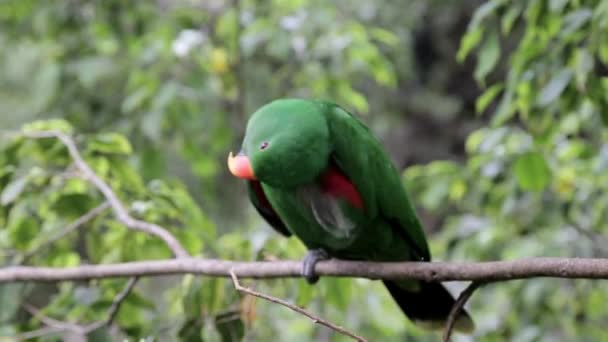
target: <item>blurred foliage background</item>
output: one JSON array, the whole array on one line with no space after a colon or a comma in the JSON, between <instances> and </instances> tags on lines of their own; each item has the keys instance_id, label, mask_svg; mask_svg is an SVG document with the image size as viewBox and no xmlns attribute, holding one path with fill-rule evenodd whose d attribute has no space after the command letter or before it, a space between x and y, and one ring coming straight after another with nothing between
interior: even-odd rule
<instances>
[{"instance_id":1,"label":"blurred foliage background","mask_svg":"<svg viewBox=\"0 0 608 342\"><path fill-rule=\"evenodd\" d=\"M279 238L248 205L242 183L228 176L224 165L228 151L237 149L249 114L268 101L280 97L310 97L334 100L358 115L384 143L399 168L424 221L435 260L504 260L536 256L602 257L607 255L608 172L608 2L604 0L452 0L381 0L372 2L279 0L259 1L246 0L64 1L6 0L0 4L0 265L70 265L166 258L171 254L159 240L126 229L106 211L85 227L42 249L37 248L104 199L97 191L69 173L70 160L64 147L52 139L32 141L8 132L57 129L74 134L87 161L117 192L135 216L167 226L194 256L245 260L302 257L306 249L296 240ZM238 296L229 280L187 276L143 279L126 300L114 324L87 337L94 340L268 341L342 341L346 339L276 305ZM478 325L475 336L456 336L456 341L594 341L606 338L608 286L602 281L536 279L491 285L477 292L468 306ZM293 301L374 341L436 341L440 334L419 329L406 320L377 281L323 279L315 286L291 280L254 281L256 289ZM102 318L126 279L52 284L13 284L0 286L0 341L11 341L19 334L44 326L23 308L24 302L40 308L50 317L85 324ZM60 332L38 338L43 341L86 339ZM450 286L456 293L465 285L451 282Z\"/></svg>"}]
</instances>

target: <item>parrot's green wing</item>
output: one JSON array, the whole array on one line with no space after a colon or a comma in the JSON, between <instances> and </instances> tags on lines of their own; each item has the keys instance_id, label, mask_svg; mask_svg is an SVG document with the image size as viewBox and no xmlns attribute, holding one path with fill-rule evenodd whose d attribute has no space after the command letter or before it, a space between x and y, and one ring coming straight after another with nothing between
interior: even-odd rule
<instances>
[{"instance_id":1,"label":"parrot's green wing","mask_svg":"<svg viewBox=\"0 0 608 342\"><path fill-rule=\"evenodd\" d=\"M366 214L384 223L379 225L376 234L396 233L390 236L400 236L405 244L402 260L423 261L430 261L430 253L424 232L406 193L398 173L387 154L379 142L360 121L336 105L320 102L319 105L329 106L327 114L333 150L333 159L354 185L363 198ZM442 284L408 280L398 281L385 280L384 283L392 296L405 314L414 321L432 328L443 327L450 314L455 301L450 293ZM467 312L463 310L458 314L454 325L457 330L470 333L474 328L474 324ZM393 231L385 232L387 226ZM396 261L391 252L391 261Z\"/></svg>"},{"instance_id":2,"label":"parrot's green wing","mask_svg":"<svg viewBox=\"0 0 608 342\"><path fill-rule=\"evenodd\" d=\"M396 231L397 235L406 240L413 253L412 259L419 261L430 261L430 253L424 232L406 193L399 175L389 157L377 139L369 132L367 127L349 113L337 106L329 103L319 102L319 105L333 107L327 112L333 151L332 157L353 183L363 198L367 214L371 217L381 216Z\"/></svg>"}]
</instances>

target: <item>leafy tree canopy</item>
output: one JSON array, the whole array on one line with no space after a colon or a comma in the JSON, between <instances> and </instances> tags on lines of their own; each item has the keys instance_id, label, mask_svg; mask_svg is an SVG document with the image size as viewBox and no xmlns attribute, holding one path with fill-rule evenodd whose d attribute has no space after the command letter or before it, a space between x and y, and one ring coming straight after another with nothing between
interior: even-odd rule
<instances>
[{"instance_id":1,"label":"leafy tree canopy","mask_svg":"<svg viewBox=\"0 0 608 342\"><path fill-rule=\"evenodd\" d=\"M0 265L69 266L83 264L169 258L172 254L159 239L128 229L106 210L78 229L61 236L68 225L105 201L102 195L78 175L64 145L52 138L29 139L27 133L53 129L73 135L86 162L112 187L133 216L168 227L192 255L237 260L296 259L304 255L305 248L294 239L283 239L272 232L246 203L243 185L226 175L225 156L240 141L248 115L259 106L276 97L318 97L338 102L364 119L390 150L429 233L435 260L505 260L536 256L606 256L608 139L608 2L599 0L379 1L361 3L346 1L176 1L102 2L9 0L0 5ZM93 331L94 340L141 339L204 341L270 340L293 341L340 341L346 339L278 306L239 295L227 279L188 276L142 279L125 300L111 327ZM497 284L478 290L469 305L478 327L474 337L481 341L602 340L608 290L602 281L536 279ZM290 300L373 340L436 340L439 336L409 324L378 282L359 279L323 279L313 288L301 280L255 281L256 289ZM48 317L83 324L102 320L127 281L118 279L50 284L0 284L0 341L46 326L25 304L38 308ZM53 342L66 334L45 334L38 339ZM453 290L462 290L462 284L451 284Z\"/></svg>"}]
</instances>

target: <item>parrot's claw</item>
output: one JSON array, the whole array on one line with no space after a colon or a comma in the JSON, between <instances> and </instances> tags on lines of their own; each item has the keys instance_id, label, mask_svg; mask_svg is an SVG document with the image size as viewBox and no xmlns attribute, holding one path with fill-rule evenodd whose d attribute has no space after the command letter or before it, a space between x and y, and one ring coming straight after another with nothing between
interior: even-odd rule
<instances>
[{"instance_id":1,"label":"parrot's claw","mask_svg":"<svg viewBox=\"0 0 608 342\"><path fill-rule=\"evenodd\" d=\"M314 249L308 251L307 255L303 258L302 276L304 276L306 280L309 284L315 284L319 280L319 276L315 274L315 267L316 263L320 261L329 259L330 258L328 254L325 250L321 249Z\"/></svg>"}]
</instances>

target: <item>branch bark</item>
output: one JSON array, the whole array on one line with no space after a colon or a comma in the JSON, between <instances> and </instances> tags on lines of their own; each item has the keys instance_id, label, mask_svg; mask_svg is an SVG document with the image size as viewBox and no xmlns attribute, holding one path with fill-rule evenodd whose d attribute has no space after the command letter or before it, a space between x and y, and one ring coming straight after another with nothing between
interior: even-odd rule
<instances>
[{"instance_id":1,"label":"branch bark","mask_svg":"<svg viewBox=\"0 0 608 342\"><path fill-rule=\"evenodd\" d=\"M44 131L42 132L34 132L24 133L24 136L35 139L46 138L56 138L65 145L75 165L81 173L84 179L88 181L98 189L106 199L113 211L117 219L126 226L134 230L138 230L157 237L163 240L177 258L190 256L185 249L173 235L166 229L158 225L133 218L110 186L97 175L84 160L77 148L75 142L72 137L64 133L56 131Z\"/></svg>"},{"instance_id":2,"label":"branch bark","mask_svg":"<svg viewBox=\"0 0 608 342\"><path fill-rule=\"evenodd\" d=\"M415 279L429 281L473 281L492 282L539 277L608 279L608 259L584 258L532 258L509 261L472 262L374 262L331 260L318 262L314 271L321 276L348 277L358 277L374 279ZM129 262L112 264L86 265L65 268L24 266L12 266L0 268L0 283L27 281L54 282L75 280L129 277L142 277L183 274L192 274L219 277L229 277L231 268L242 278L274 278L301 277L302 263L298 261L244 262L212 259L181 258L166 260Z\"/></svg>"}]
</instances>

